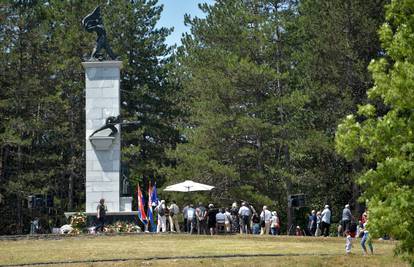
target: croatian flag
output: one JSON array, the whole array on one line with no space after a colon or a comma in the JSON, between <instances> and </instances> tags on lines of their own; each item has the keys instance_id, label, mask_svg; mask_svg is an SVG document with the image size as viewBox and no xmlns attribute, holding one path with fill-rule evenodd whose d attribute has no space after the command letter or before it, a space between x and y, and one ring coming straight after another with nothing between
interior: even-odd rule
<instances>
[{"instance_id":1,"label":"croatian flag","mask_svg":"<svg viewBox=\"0 0 414 267\"><path fill-rule=\"evenodd\" d=\"M138 216L139 218L145 226L148 222L148 219L145 212L144 207L145 206L143 196L139 186L139 184L137 185L138 199Z\"/></svg>"}]
</instances>

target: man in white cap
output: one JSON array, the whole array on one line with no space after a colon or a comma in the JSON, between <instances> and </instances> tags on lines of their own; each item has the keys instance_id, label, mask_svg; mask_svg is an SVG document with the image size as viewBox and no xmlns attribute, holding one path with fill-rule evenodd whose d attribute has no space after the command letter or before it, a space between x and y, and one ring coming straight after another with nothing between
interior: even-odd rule
<instances>
[{"instance_id":1,"label":"man in white cap","mask_svg":"<svg viewBox=\"0 0 414 267\"><path fill-rule=\"evenodd\" d=\"M323 233L320 233L326 237L329 236L329 233L331 221L331 212L329 209L329 205L325 205L325 207L321 214L322 218L321 232Z\"/></svg>"},{"instance_id":2,"label":"man in white cap","mask_svg":"<svg viewBox=\"0 0 414 267\"><path fill-rule=\"evenodd\" d=\"M344 210L343 208L342 219L342 229L344 233L348 230L350 229L350 225L352 218L352 214L350 210L350 205L348 204L346 204Z\"/></svg>"}]
</instances>

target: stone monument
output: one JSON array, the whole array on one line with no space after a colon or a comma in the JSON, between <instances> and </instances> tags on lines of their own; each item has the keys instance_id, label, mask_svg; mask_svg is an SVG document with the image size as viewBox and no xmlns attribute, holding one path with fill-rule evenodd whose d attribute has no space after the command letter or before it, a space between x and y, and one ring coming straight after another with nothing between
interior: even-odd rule
<instances>
[{"instance_id":1,"label":"stone monument","mask_svg":"<svg viewBox=\"0 0 414 267\"><path fill-rule=\"evenodd\" d=\"M117 212L121 210L120 203L120 194L119 190L120 178L120 126L118 125L113 127L118 127L118 131L112 135L112 130L108 129L92 134L104 124L108 117L115 117L119 115L120 111L120 70L122 66L122 62L118 61L102 61L98 62L82 62L85 69L86 93L86 121L86 213L95 212L100 199L104 198L109 212Z\"/></svg>"},{"instance_id":2,"label":"stone monument","mask_svg":"<svg viewBox=\"0 0 414 267\"><path fill-rule=\"evenodd\" d=\"M120 212L131 212L132 197L124 196L121 197L120 186L120 170L121 166L120 161L121 157L120 148L121 139L120 98L120 70L122 67L122 62L116 60L116 56L112 51L107 41L106 34L100 12L100 7L98 6L82 20L82 24L87 32L96 32L97 36L96 44L89 60L82 63L85 69L86 93L85 101L86 105L85 109L86 113L86 134L86 213L95 213L100 199L104 198L108 209L108 214L118 214ZM110 59L105 61L104 54L99 52L104 49L109 58Z\"/></svg>"}]
</instances>

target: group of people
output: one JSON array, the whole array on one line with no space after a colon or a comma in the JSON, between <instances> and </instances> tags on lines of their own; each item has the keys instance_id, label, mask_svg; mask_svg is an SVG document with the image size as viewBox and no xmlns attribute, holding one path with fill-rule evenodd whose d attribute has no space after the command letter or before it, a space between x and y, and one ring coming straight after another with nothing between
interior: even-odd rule
<instances>
[{"instance_id":1,"label":"group of people","mask_svg":"<svg viewBox=\"0 0 414 267\"><path fill-rule=\"evenodd\" d=\"M253 206L246 202L242 202L240 208L235 201L230 208L216 208L213 204L209 204L207 208L200 202L196 208L193 204L185 205L182 211L184 221L183 230L191 235L193 233L214 235L220 232L226 233L237 232L244 234L278 235L280 230L280 221L276 211L271 211L264 205L259 215ZM346 241L345 250L348 255L351 251L353 238L357 237L361 237L361 244L364 254L367 254L366 244L373 255L373 249L372 242L367 229L368 219L368 214L367 209L362 215L357 226L352 223L355 219L351 212L349 204L346 204L342 212L342 217L341 222L338 228L338 236L346 236ZM181 232L179 220L180 209L174 200L167 206L165 200L161 200L154 210L158 213L157 226L157 233L162 232L167 232L167 224L171 232ZM332 215L330 210L329 205L325 205L323 211L317 211L313 210L309 216L308 231L313 236L329 236ZM96 230L103 229L105 221L105 215L107 210L104 199L101 199L97 209L97 215L98 223ZM296 235L303 235L299 226L296 230Z\"/></svg>"},{"instance_id":2,"label":"group of people","mask_svg":"<svg viewBox=\"0 0 414 267\"><path fill-rule=\"evenodd\" d=\"M310 235L315 236L329 236L330 231L331 219L332 215L328 205L325 205L323 211L318 211L312 210L310 215L309 218L308 228Z\"/></svg>"},{"instance_id":3,"label":"group of people","mask_svg":"<svg viewBox=\"0 0 414 267\"><path fill-rule=\"evenodd\" d=\"M230 208L216 208L214 204L210 204L206 207L200 202L196 207L192 204L185 205L182 210L182 214L184 219L183 230L193 235L193 233L214 235L220 232L226 233L237 232L248 234L269 234L278 235L280 228L280 222L276 211L272 211L268 210L267 206L263 206L261 213L257 213L253 206L246 202L242 202L240 208L235 201ZM181 232L179 224L178 217L180 210L175 201L171 201L171 203L168 207L164 200L161 200L159 204L155 209L158 215L157 226L157 232L166 232L169 230L172 232Z\"/></svg>"},{"instance_id":4,"label":"group of people","mask_svg":"<svg viewBox=\"0 0 414 267\"><path fill-rule=\"evenodd\" d=\"M357 237L361 237L361 246L365 255L367 251L366 245L368 245L371 253L373 254L373 249L372 242L367 229L368 218L368 214L367 210L362 214L361 218L358 223L359 224L354 223L355 219L350 209L350 205L346 204L342 212L342 215L340 223L338 227L338 237L342 236L346 237L346 244L345 249L347 254L351 253L352 244L352 240ZM309 216L308 229L311 235L318 236L329 236L332 215L328 205L325 205L323 212L313 210Z\"/></svg>"},{"instance_id":5,"label":"group of people","mask_svg":"<svg viewBox=\"0 0 414 267\"><path fill-rule=\"evenodd\" d=\"M345 212L350 214L350 212L346 211L347 207L349 210L349 205L346 205L344 211L343 210L342 224L344 236L346 237L346 242L345 249L347 254L351 253L352 244L352 240L357 237L362 238L360 243L363 250L364 255L368 254L366 246L367 244L369 248L372 255L373 253L373 248L372 241L367 228L368 222L368 214L367 210L363 213L357 227L352 227L351 223L354 218L351 214L350 220L344 220L344 214ZM348 223L349 225L345 224ZM339 233L339 228L338 231Z\"/></svg>"}]
</instances>

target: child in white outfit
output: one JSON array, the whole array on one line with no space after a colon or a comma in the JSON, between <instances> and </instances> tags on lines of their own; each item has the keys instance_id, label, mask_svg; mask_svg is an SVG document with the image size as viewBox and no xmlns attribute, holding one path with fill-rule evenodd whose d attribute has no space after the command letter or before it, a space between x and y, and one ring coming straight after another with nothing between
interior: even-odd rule
<instances>
[{"instance_id":1,"label":"child in white outfit","mask_svg":"<svg viewBox=\"0 0 414 267\"><path fill-rule=\"evenodd\" d=\"M351 253L352 243L352 238L349 230L346 230L345 235L346 233L346 247L345 245L346 254L350 254Z\"/></svg>"}]
</instances>

